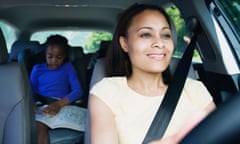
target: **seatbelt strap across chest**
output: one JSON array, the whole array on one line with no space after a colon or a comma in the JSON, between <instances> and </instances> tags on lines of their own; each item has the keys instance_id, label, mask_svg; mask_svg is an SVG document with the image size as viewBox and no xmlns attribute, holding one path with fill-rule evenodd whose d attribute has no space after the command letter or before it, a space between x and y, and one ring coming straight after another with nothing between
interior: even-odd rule
<instances>
[{"instance_id":1,"label":"seatbelt strap across chest","mask_svg":"<svg viewBox=\"0 0 240 144\"><path fill-rule=\"evenodd\" d=\"M159 108L146 135L144 139L143 144L146 144L154 140L160 140L163 135L166 129L167 128L173 114L179 98L181 95L182 90L189 70L190 65L192 61L193 54L196 44L198 34L200 30L199 24L196 19L191 19L191 27L193 35L190 42L185 51L184 54L177 67L171 83L168 88L165 95L163 100Z\"/></svg>"}]
</instances>

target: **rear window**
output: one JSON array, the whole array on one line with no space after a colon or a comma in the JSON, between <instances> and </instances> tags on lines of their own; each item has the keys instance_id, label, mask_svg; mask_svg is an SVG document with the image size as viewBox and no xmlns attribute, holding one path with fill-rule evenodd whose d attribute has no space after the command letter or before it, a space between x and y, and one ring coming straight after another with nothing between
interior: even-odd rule
<instances>
[{"instance_id":1,"label":"rear window","mask_svg":"<svg viewBox=\"0 0 240 144\"><path fill-rule=\"evenodd\" d=\"M49 30L47 31L41 31L33 33L32 37L31 35L31 40L38 41L42 44L45 43L46 39L51 35L53 35L58 34L66 37L70 46L79 46L83 47L84 54L85 53L92 53L96 52L99 48L100 42L104 40L111 40L112 38L112 34L108 32L94 31L87 31L69 30Z\"/></svg>"}]
</instances>

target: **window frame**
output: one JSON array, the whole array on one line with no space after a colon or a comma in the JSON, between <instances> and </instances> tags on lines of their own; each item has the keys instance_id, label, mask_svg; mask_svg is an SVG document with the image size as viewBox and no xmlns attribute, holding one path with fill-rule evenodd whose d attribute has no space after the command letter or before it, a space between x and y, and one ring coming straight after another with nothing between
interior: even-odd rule
<instances>
[{"instance_id":1,"label":"window frame","mask_svg":"<svg viewBox=\"0 0 240 144\"><path fill-rule=\"evenodd\" d=\"M221 28L225 36L233 54L239 66L240 64L240 47L239 49L240 41L240 36L235 29L235 27L231 20L229 18L225 13L225 11L222 6L221 8L219 1L218 3L218 0L214 0L211 4L210 2L210 9L214 17Z\"/></svg>"}]
</instances>

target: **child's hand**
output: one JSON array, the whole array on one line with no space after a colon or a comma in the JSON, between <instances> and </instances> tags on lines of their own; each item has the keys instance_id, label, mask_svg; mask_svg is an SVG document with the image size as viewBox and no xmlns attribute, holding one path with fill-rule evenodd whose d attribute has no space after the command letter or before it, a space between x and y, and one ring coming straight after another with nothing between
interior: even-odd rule
<instances>
[{"instance_id":1,"label":"child's hand","mask_svg":"<svg viewBox=\"0 0 240 144\"><path fill-rule=\"evenodd\" d=\"M44 114L51 115L55 115L60 111L61 107L59 103L57 102L59 101L55 102L51 104L50 104L46 107L42 109L42 111Z\"/></svg>"},{"instance_id":2,"label":"child's hand","mask_svg":"<svg viewBox=\"0 0 240 144\"><path fill-rule=\"evenodd\" d=\"M64 98L64 99L59 100L51 104L50 104L41 111L45 114L51 115L55 115L59 112L61 108L69 103L69 101L68 100Z\"/></svg>"}]
</instances>

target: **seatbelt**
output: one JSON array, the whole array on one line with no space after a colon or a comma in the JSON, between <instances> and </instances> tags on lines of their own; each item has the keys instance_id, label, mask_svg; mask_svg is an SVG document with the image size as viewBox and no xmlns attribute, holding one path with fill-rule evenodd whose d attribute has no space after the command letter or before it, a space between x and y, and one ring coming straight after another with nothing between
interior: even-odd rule
<instances>
[{"instance_id":1,"label":"seatbelt","mask_svg":"<svg viewBox=\"0 0 240 144\"><path fill-rule=\"evenodd\" d=\"M144 139L143 144L146 144L150 142L150 141L157 140L161 139L166 129L167 128L173 114L182 90L189 70L190 65L192 61L193 54L196 44L198 34L200 30L199 24L196 19L192 18L190 22L190 26L192 30L193 35L190 43L187 47L182 58L179 63L177 67L171 83L170 84L167 90L163 100L158 110L146 135Z\"/></svg>"}]
</instances>

